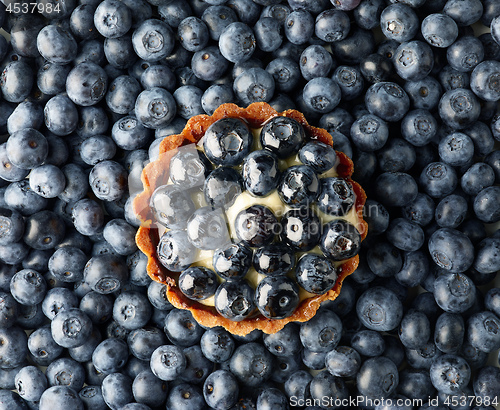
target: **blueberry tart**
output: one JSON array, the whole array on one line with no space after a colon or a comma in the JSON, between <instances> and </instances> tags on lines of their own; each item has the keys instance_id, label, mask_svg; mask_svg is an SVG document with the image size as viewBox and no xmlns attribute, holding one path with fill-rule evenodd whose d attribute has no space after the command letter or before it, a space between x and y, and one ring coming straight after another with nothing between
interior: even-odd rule
<instances>
[{"instance_id":1,"label":"blueberry tart","mask_svg":"<svg viewBox=\"0 0 500 410\"><path fill-rule=\"evenodd\" d=\"M160 144L158 159L146 165L141 176L143 190L134 199L134 210L141 223L136 238L137 245L148 257L148 273L153 280L166 284L168 300L177 308L188 309L200 324L207 327L222 326L233 334L244 335L257 328L269 334L276 332L290 322L303 322L312 318L323 301L336 299L344 279L357 268L360 243L367 234L367 225L361 214L366 197L362 187L352 180L353 163L345 154L332 149L332 137L326 130L310 126L300 112L292 110L279 113L266 103L254 103L244 109L232 104L223 104L211 116L201 115L191 118L180 134L166 137Z\"/></svg>"}]
</instances>

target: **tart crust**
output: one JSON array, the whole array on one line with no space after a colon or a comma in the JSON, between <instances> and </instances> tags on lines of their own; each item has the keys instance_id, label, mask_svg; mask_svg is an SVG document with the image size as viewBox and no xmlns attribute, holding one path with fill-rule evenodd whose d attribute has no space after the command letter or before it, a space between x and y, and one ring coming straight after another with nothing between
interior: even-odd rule
<instances>
[{"instance_id":1,"label":"tart crust","mask_svg":"<svg viewBox=\"0 0 500 410\"><path fill-rule=\"evenodd\" d=\"M303 114L295 110L289 110L279 113L266 103L261 102L252 104L245 108L241 108L234 104L224 104L215 110L212 116L200 115L190 118L181 134L165 137L159 147L160 154L158 159L146 165L141 176L143 191L136 196L133 202L133 208L141 223L136 236L137 247L148 257L147 272L152 279L167 286L167 298L174 307L189 310L200 325L207 327L221 326L233 334L243 336L258 328L268 334L280 331L288 322L303 322L312 318L324 300L333 300L339 295L343 280L357 269L359 256L348 259L339 267L338 278L334 287L326 293L302 300L292 315L283 319L269 319L259 314L238 322L225 318L219 314L213 306L207 306L187 298L176 285L180 273L168 271L159 261L156 254L156 248L159 241L158 229L154 225L154 220L149 205L150 198L157 186L168 180L169 164L171 158L176 152L176 147L199 142L210 125L222 118L235 117L244 120L252 128L259 128L270 119L277 116L285 116L295 119L303 126L308 139L320 141L333 146L332 137L326 130L309 125ZM344 153L337 151L338 163L336 167L338 175L351 183L356 196L355 208L358 219L358 227L363 240L366 236L368 227L362 213L366 195L361 186L350 178L353 172L353 163Z\"/></svg>"}]
</instances>

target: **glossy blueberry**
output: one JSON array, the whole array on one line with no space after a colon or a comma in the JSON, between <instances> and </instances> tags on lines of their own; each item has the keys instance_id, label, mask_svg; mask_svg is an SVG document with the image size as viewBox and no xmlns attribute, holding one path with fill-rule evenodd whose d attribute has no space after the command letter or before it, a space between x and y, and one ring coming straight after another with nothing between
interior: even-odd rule
<instances>
[{"instance_id":1,"label":"glossy blueberry","mask_svg":"<svg viewBox=\"0 0 500 410\"><path fill-rule=\"evenodd\" d=\"M229 244L216 250L213 257L213 265L215 272L225 280L238 279L243 278L246 274L252 263L252 251L242 243L235 243L233 244Z\"/></svg>"},{"instance_id":2,"label":"glossy blueberry","mask_svg":"<svg viewBox=\"0 0 500 410\"><path fill-rule=\"evenodd\" d=\"M321 233L321 228L320 221L317 215L304 208L289 210L281 219L281 239L294 249L302 251L308 251L318 244Z\"/></svg>"},{"instance_id":3,"label":"glossy blueberry","mask_svg":"<svg viewBox=\"0 0 500 410\"><path fill-rule=\"evenodd\" d=\"M456 230L448 228L443 228L434 232L431 236L428 243L429 251L434 262L439 266L453 273L464 272L472 265L474 257L474 249L472 243L469 238L462 233Z\"/></svg>"},{"instance_id":4,"label":"glossy blueberry","mask_svg":"<svg viewBox=\"0 0 500 410\"><path fill-rule=\"evenodd\" d=\"M383 287L375 287L367 290L358 298L356 309L358 316L363 325L372 330L387 331L391 330L398 326L403 315L402 304L393 291Z\"/></svg>"},{"instance_id":5,"label":"glossy blueberry","mask_svg":"<svg viewBox=\"0 0 500 410\"><path fill-rule=\"evenodd\" d=\"M278 222L276 217L270 209L261 205L253 205L243 210L236 216L234 224L237 237L247 245L253 247L258 247L271 242L278 228Z\"/></svg>"},{"instance_id":6,"label":"glossy blueberry","mask_svg":"<svg viewBox=\"0 0 500 410\"><path fill-rule=\"evenodd\" d=\"M204 184L204 193L206 201L214 208L230 207L234 202L243 189L243 183L241 175L230 167L221 166L212 171L208 176Z\"/></svg>"},{"instance_id":7,"label":"glossy blueberry","mask_svg":"<svg viewBox=\"0 0 500 410\"><path fill-rule=\"evenodd\" d=\"M260 135L260 141L263 147L272 151L280 158L286 158L296 152L303 143L305 139L305 133L302 125L295 120L294 119L282 116L277 116L266 123L262 129Z\"/></svg>"},{"instance_id":8,"label":"glossy blueberry","mask_svg":"<svg viewBox=\"0 0 500 410\"><path fill-rule=\"evenodd\" d=\"M301 148L299 152L299 158L301 162L313 168L318 173L322 173L327 171L334 167L337 161L337 156L334 149L330 146L324 143L317 141L310 141Z\"/></svg>"},{"instance_id":9,"label":"glossy blueberry","mask_svg":"<svg viewBox=\"0 0 500 410\"><path fill-rule=\"evenodd\" d=\"M323 232L319 244L321 250L327 257L335 261L345 260L354 256L359 252L361 239L360 233L355 226L344 220L333 220L323 226Z\"/></svg>"},{"instance_id":10,"label":"glossy blueberry","mask_svg":"<svg viewBox=\"0 0 500 410\"><path fill-rule=\"evenodd\" d=\"M400 372L400 378L398 388L399 393L407 397L411 397L413 399L420 399L424 400L434 394L434 388L432 385L428 371L419 369L411 369L406 369Z\"/></svg>"},{"instance_id":11,"label":"glossy blueberry","mask_svg":"<svg viewBox=\"0 0 500 410\"><path fill-rule=\"evenodd\" d=\"M233 90L236 96L244 106L246 106L254 102L260 102L262 101L267 102L271 100L273 96L275 88L275 84L273 76L265 70L261 68L251 68L236 77L233 84Z\"/></svg>"},{"instance_id":12,"label":"glossy blueberry","mask_svg":"<svg viewBox=\"0 0 500 410\"><path fill-rule=\"evenodd\" d=\"M278 167L278 159L275 154L267 150L258 150L250 153L244 160L242 171L243 182L247 191L256 196L265 196L267 195L278 186L281 174Z\"/></svg>"},{"instance_id":13,"label":"glossy blueberry","mask_svg":"<svg viewBox=\"0 0 500 410\"><path fill-rule=\"evenodd\" d=\"M385 37L401 42L408 41L415 37L419 27L419 20L414 10L406 4L396 3L385 8L382 12L380 18L380 26Z\"/></svg>"},{"instance_id":14,"label":"glossy blueberry","mask_svg":"<svg viewBox=\"0 0 500 410\"><path fill-rule=\"evenodd\" d=\"M190 267L182 272L179 278L179 288L184 295L193 300L202 300L214 295L218 285L217 277L213 271L204 267Z\"/></svg>"},{"instance_id":15,"label":"glossy blueberry","mask_svg":"<svg viewBox=\"0 0 500 410\"><path fill-rule=\"evenodd\" d=\"M195 210L194 203L185 190L184 190L177 185L164 185L157 188L151 196L150 205L157 221L169 229L181 229L186 227L188 218L192 215Z\"/></svg>"},{"instance_id":16,"label":"glossy blueberry","mask_svg":"<svg viewBox=\"0 0 500 410\"><path fill-rule=\"evenodd\" d=\"M383 357L375 357L365 361L361 367L356 379L358 392L369 397L376 397L378 398L390 396L395 390L399 382L399 374L396 365L390 359Z\"/></svg>"},{"instance_id":17,"label":"glossy blueberry","mask_svg":"<svg viewBox=\"0 0 500 410\"><path fill-rule=\"evenodd\" d=\"M233 118L226 118L217 121L208 128L203 138L203 149L209 160L218 165L222 165L233 166L241 164L245 157L249 154L252 142L252 135L247 125L239 119Z\"/></svg>"},{"instance_id":18,"label":"glossy blueberry","mask_svg":"<svg viewBox=\"0 0 500 410\"><path fill-rule=\"evenodd\" d=\"M216 249L224 245L229 242L229 235L224 214L220 208L216 209L212 209L211 207L203 207L197 209L189 219L187 223L187 236L192 245L199 249L207 250L210 249Z\"/></svg>"},{"instance_id":19,"label":"glossy blueberry","mask_svg":"<svg viewBox=\"0 0 500 410\"><path fill-rule=\"evenodd\" d=\"M318 112L324 114L331 111L339 104L341 97L341 90L337 82L327 77L315 77L308 81L308 83L304 86L303 95L304 102L307 107L315 112Z\"/></svg>"},{"instance_id":20,"label":"glossy blueberry","mask_svg":"<svg viewBox=\"0 0 500 410\"><path fill-rule=\"evenodd\" d=\"M286 276L268 276L259 282L255 291L255 304L264 317L275 319L281 319L292 315L299 303L299 290L297 284L291 279Z\"/></svg>"},{"instance_id":21,"label":"glossy blueberry","mask_svg":"<svg viewBox=\"0 0 500 410\"><path fill-rule=\"evenodd\" d=\"M287 204L293 207L298 207L307 205L315 201L320 191L320 182L313 168L306 165L296 165L288 168L281 176L281 180L278 187L278 192L282 201Z\"/></svg>"},{"instance_id":22,"label":"glossy blueberry","mask_svg":"<svg viewBox=\"0 0 500 410\"><path fill-rule=\"evenodd\" d=\"M175 185L185 189L203 185L205 180L205 176L208 172L208 162L203 154L192 148L188 148L184 149L181 149L174 155L170 161L170 178Z\"/></svg>"},{"instance_id":23,"label":"glossy blueberry","mask_svg":"<svg viewBox=\"0 0 500 410\"><path fill-rule=\"evenodd\" d=\"M256 250L253 256L253 266L258 273L271 276L284 276L295 266L295 255L292 249L287 245L277 243L279 244L271 244L263 246Z\"/></svg>"},{"instance_id":24,"label":"glossy blueberry","mask_svg":"<svg viewBox=\"0 0 500 410\"><path fill-rule=\"evenodd\" d=\"M238 346L235 350L230 360L230 371L235 375L239 382L251 387L255 387L261 384L270 378L273 370L273 357L271 354L261 343L251 342Z\"/></svg>"},{"instance_id":25,"label":"glossy blueberry","mask_svg":"<svg viewBox=\"0 0 500 410\"><path fill-rule=\"evenodd\" d=\"M370 86L365 95L365 104L370 113L377 116L386 121L392 122L401 120L408 111L410 106L410 101L408 96L404 89L395 83L389 82L381 82Z\"/></svg>"},{"instance_id":26,"label":"glossy blueberry","mask_svg":"<svg viewBox=\"0 0 500 410\"><path fill-rule=\"evenodd\" d=\"M234 321L240 321L250 316L255 311L254 290L246 280L227 281L222 282L216 290L214 302L217 312L224 317Z\"/></svg>"},{"instance_id":27,"label":"glossy blueberry","mask_svg":"<svg viewBox=\"0 0 500 410\"><path fill-rule=\"evenodd\" d=\"M342 323L338 316L333 312L329 310L324 309L317 312L317 314L309 321L300 325L300 338L304 347L314 352L327 352L336 347L340 340L342 332Z\"/></svg>"},{"instance_id":28,"label":"glossy blueberry","mask_svg":"<svg viewBox=\"0 0 500 410\"><path fill-rule=\"evenodd\" d=\"M453 192L458 183L457 175L454 169L449 165L443 162L434 162L427 165L421 173L419 182L425 193L434 198L441 198Z\"/></svg>"},{"instance_id":29,"label":"glossy blueberry","mask_svg":"<svg viewBox=\"0 0 500 410\"><path fill-rule=\"evenodd\" d=\"M188 267L194 260L194 247L189 240L186 231L174 231L169 231L163 234L157 247L158 257L161 263L168 269L173 271L180 272Z\"/></svg>"}]
</instances>

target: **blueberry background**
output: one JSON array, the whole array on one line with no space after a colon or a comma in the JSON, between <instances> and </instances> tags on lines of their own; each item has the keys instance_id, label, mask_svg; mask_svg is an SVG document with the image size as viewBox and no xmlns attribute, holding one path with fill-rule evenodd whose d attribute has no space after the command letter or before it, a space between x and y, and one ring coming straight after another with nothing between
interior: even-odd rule
<instances>
[{"instance_id":1,"label":"blueberry background","mask_svg":"<svg viewBox=\"0 0 500 410\"><path fill-rule=\"evenodd\" d=\"M490 409L478 400L500 398L500 236L497 229L500 218L500 107L500 2L491 0L38 0L35 13L22 11L27 1L4 0L0 6L0 387L0 409L206 409L288 409L297 399L344 398L361 394L371 398L438 398L440 409ZM233 336L222 329L202 329L187 311L174 309L165 298L165 287L148 279L145 256L135 246L134 235L139 225L131 206L134 195L142 189L139 177L144 164L157 158L161 139L180 132L191 115L211 114L219 105L230 101L243 106L255 101L267 101L279 111L296 107L311 124L324 127L333 135L334 147L354 158L356 180L366 189L369 199L365 212L371 231L361 247L359 269L346 281L339 299L327 303L309 323L289 325L274 335ZM445 400L463 394L477 396L476 406L455 406ZM180 270L189 257L188 253L171 264ZM407 409L380 405L369 409ZM406 67L413 57L416 61L412 69Z\"/></svg>"}]
</instances>

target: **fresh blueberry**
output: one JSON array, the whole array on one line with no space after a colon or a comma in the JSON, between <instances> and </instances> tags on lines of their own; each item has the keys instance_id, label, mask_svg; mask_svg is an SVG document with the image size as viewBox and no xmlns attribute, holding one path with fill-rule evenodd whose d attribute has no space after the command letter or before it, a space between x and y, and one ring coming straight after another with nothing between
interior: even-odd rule
<instances>
[{"instance_id":1,"label":"fresh blueberry","mask_svg":"<svg viewBox=\"0 0 500 410\"><path fill-rule=\"evenodd\" d=\"M187 364L185 355L180 347L172 345L161 345L152 354L150 364L151 362L151 370L155 376L162 380L167 381L174 380L180 376L185 369Z\"/></svg>"},{"instance_id":2,"label":"fresh blueberry","mask_svg":"<svg viewBox=\"0 0 500 410\"><path fill-rule=\"evenodd\" d=\"M202 410L206 405L201 389L198 386L187 383L179 383L170 389L167 397L166 404L170 410Z\"/></svg>"},{"instance_id":3,"label":"fresh blueberry","mask_svg":"<svg viewBox=\"0 0 500 410\"><path fill-rule=\"evenodd\" d=\"M324 114L333 110L339 103L341 99L341 90L337 82L327 77L315 77L308 81L303 90L303 99L306 106L311 110Z\"/></svg>"},{"instance_id":4,"label":"fresh blueberry","mask_svg":"<svg viewBox=\"0 0 500 410\"><path fill-rule=\"evenodd\" d=\"M278 187L278 192L282 201L287 204L293 207L299 207L307 205L315 201L320 192L320 182L313 168L306 165L296 165L288 168L281 176L281 180Z\"/></svg>"},{"instance_id":5,"label":"fresh blueberry","mask_svg":"<svg viewBox=\"0 0 500 410\"><path fill-rule=\"evenodd\" d=\"M193 55L191 62L192 72L196 77L195 78L205 81L212 81L219 80L227 70L229 63L222 55L218 47L214 46L209 46L197 52Z\"/></svg>"},{"instance_id":6,"label":"fresh blueberry","mask_svg":"<svg viewBox=\"0 0 500 410\"><path fill-rule=\"evenodd\" d=\"M456 230L448 228L441 228L433 233L429 239L428 245L431 256L434 261L438 266L447 270L453 273L462 272L466 271L472 264L474 259L474 248L469 238L462 233Z\"/></svg>"},{"instance_id":7,"label":"fresh blueberry","mask_svg":"<svg viewBox=\"0 0 500 410\"><path fill-rule=\"evenodd\" d=\"M402 304L393 291L383 287L374 287L365 291L358 299L356 309L359 318L363 325L372 330L389 331L397 327L402 319L403 313L403 309Z\"/></svg>"},{"instance_id":8,"label":"fresh blueberry","mask_svg":"<svg viewBox=\"0 0 500 410\"><path fill-rule=\"evenodd\" d=\"M483 6L481 1L477 0L467 0L463 2L455 0L451 0L446 3L443 10L444 13L454 19L459 26L467 26L472 24L479 20L483 12Z\"/></svg>"},{"instance_id":9,"label":"fresh blueberry","mask_svg":"<svg viewBox=\"0 0 500 410\"><path fill-rule=\"evenodd\" d=\"M364 80L361 71L357 67L353 66L341 65L335 69L332 78L337 84L340 88L341 94L342 99L347 100L352 100L360 96L364 89Z\"/></svg>"},{"instance_id":10,"label":"fresh blueberry","mask_svg":"<svg viewBox=\"0 0 500 410\"><path fill-rule=\"evenodd\" d=\"M314 32L315 26L314 18L312 16L308 11L299 9L292 12L286 17L284 24L284 30L286 38L293 44L305 44L312 36Z\"/></svg>"},{"instance_id":11,"label":"fresh blueberry","mask_svg":"<svg viewBox=\"0 0 500 410\"><path fill-rule=\"evenodd\" d=\"M193 319L191 312L186 310L174 309L170 311L165 320L164 331L170 341L176 345L186 347L191 346L198 343L204 331L202 327Z\"/></svg>"},{"instance_id":12,"label":"fresh blueberry","mask_svg":"<svg viewBox=\"0 0 500 410\"><path fill-rule=\"evenodd\" d=\"M421 173L419 182L425 193L434 198L442 198L452 193L455 189L458 183L458 178L455 170L449 165L443 162L434 162L427 165Z\"/></svg>"},{"instance_id":13,"label":"fresh blueberry","mask_svg":"<svg viewBox=\"0 0 500 410\"><path fill-rule=\"evenodd\" d=\"M386 122L375 115L367 114L354 121L351 127L350 134L352 140L356 147L363 151L369 152L377 150L383 147L387 141L389 136L389 130Z\"/></svg>"},{"instance_id":14,"label":"fresh blueberry","mask_svg":"<svg viewBox=\"0 0 500 410\"><path fill-rule=\"evenodd\" d=\"M123 258L117 256L112 254L102 254L91 257L85 266L84 271L84 281L95 291L101 294L108 294L119 290L125 283L129 274L127 266Z\"/></svg>"},{"instance_id":15,"label":"fresh blueberry","mask_svg":"<svg viewBox=\"0 0 500 410\"><path fill-rule=\"evenodd\" d=\"M255 50L256 46L256 38L252 29L244 23L240 22L235 22L229 24L224 28L219 37L219 48L222 55L229 61L233 63L236 63L244 61L250 58Z\"/></svg>"},{"instance_id":16,"label":"fresh blueberry","mask_svg":"<svg viewBox=\"0 0 500 410\"><path fill-rule=\"evenodd\" d=\"M201 351L206 358L215 363L222 363L229 360L235 348L235 343L229 332L222 328L211 328L204 332L200 342Z\"/></svg>"},{"instance_id":17,"label":"fresh blueberry","mask_svg":"<svg viewBox=\"0 0 500 410\"><path fill-rule=\"evenodd\" d=\"M281 174L278 167L278 159L275 154L267 150L258 150L250 153L244 160L242 171L243 182L247 191L256 196L265 196L267 195L278 186Z\"/></svg>"},{"instance_id":18,"label":"fresh blueberry","mask_svg":"<svg viewBox=\"0 0 500 410\"><path fill-rule=\"evenodd\" d=\"M230 371L224 370L217 370L210 374L205 381L203 387L203 392L205 400L210 407L217 408L229 408L234 405L235 405L238 399L239 388L237 379Z\"/></svg>"},{"instance_id":19,"label":"fresh blueberry","mask_svg":"<svg viewBox=\"0 0 500 410\"><path fill-rule=\"evenodd\" d=\"M270 209L261 205L253 205L241 211L235 218L235 229L237 237L247 245L253 247L258 247L270 243L273 239L278 228L278 222L276 217Z\"/></svg>"},{"instance_id":20,"label":"fresh blueberry","mask_svg":"<svg viewBox=\"0 0 500 410\"><path fill-rule=\"evenodd\" d=\"M167 390L168 390L166 382L159 379L149 370L146 370L139 373L133 380L132 389L134 399L139 403L153 407L159 406L165 403L167 396Z\"/></svg>"},{"instance_id":21,"label":"fresh blueberry","mask_svg":"<svg viewBox=\"0 0 500 410\"><path fill-rule=\"evenodd\" d=\"M343 220L334 220L324 225L322 234L319 245L323 253L329 258L335 261L345 260L358 254L360 248L361 236L359 232L355 226L348 222Z\"/></svg>"},{"instance_id":22,"label":"fresh blueberry","mask_svg":"<svg viewBox=\"0 0 500 410\"><path fill-rule=\"evenodd\" d=\"M226 84L213 84L205 90L202 96L201 101L201 105L204 110L208 115L212 115L215 110L221 105L225 103L230 103L234 102L234 96L233 91L231 86Z\"/></svg>"},{"instance_id":23,"label":"fresh blueberry","mask_svg":"<svg viewBox=\"0 0 500 410\"><path fill-rule=\"evenodd\" d=\"M217 165L223 165L232 166L239 165L249 153L252 143L252 135L247 125L241 120L234 118L226 118L217 121L208 128L203 138L203 145L204 151L210 161Z\"/></svg>"},{"instance_id":24,"label":"fresh blueberry","mask_svg":"<svg viewBox=\"0 0 500 410\"><path fill-rule=\"evenodd\" d=\"M241 345L236 348L230 360L230 371L235 375L239 382L251 387L255 387L261 384L270 378L273 370L273 357L269 351L261 344L254 342L250 342Z\"/></svg>"},{"instance_id":25,"label":"fresh blueberry","mask_svg":"<svg viewBox=\"0 0 500 410\"><path fill-rule=\"evenodd\" d=\"M214 252L213 261L213 266L216 273L224 279L229 280L243 278L246 274L252 263L252 250L241 243L235 243L219 248Z\"/></svg>"},{"instance_id":26,"label":"fresh blueberry","mask_svg":"<svg viewBox=\"0 0 500 410\"><path fill-rule=\"evenodd\" d=\"M500 327L500 319L493 313L489 311L483 311L474 314L468 319L466 337L468 342L474 347L483 352L488 353L497 349L500 342L497 329Z\"/></svg>"},{"instance_id":27,"label":"fresh blueberry","mask_svg":"<svg viewBox=\"0 0 500 410\"><path fill-rule=\"evenodd\" d=\"M370 113L377 116L386 121L392 122L401 120L409 110L410 106L410 101L408 96L404 89L395 83L391 82L380 82L369 87L365 95L365 103L367 108ZM397 4L393 6L405 6L403 5Z\"/></svg>"},{"instance_id":28,"label":"fresh blueberry","mask_svg":"<svg viewBox=\"0 0 500 410\"><path fill-rule=\"evenodd\" d=\"M172 230L163 234L157 247L158 257L163 266L172 271L180 272L188 267L194 260L195 256L193 253L195 248L194 247L189 240L186 231L180 231Z\"/></svg>"},{"instance_id":29,"label":"fresh blueberry","mask_svg":"<svg viewBox=\"0 0 500 410\"><path fill-rule=\"evenodd\" d=\"M190 267L182 272L179 278L179 288L184 295L193 300L202 300L214 295L218 285L217 277L214 271L204 267Z\"/></svg>"},{"instance_id":30,"label":"fresh blueberry","mask_svg":"<svg viewBox=\"0 0 500 410\"><path fill-rule=\"evenodd\" d=\"M396 365L390 359L383 357L375 357L367 360L363 363L356 378L357 384L357 388L360 394L370 397L380 398L390 396L396 389L399 383L399 374Z\"/></svg>"},{"instance_id":31,"label":"fresh blueberry","mask_svg":"<svg viewBox=\"0 0 500 410\"><path fill-rule=\"evenodd\" d=\"M133 402L132 383L132 379L123 373L113 373L106 376L102 383L102 395L104 400L108 407L117 409L122 408L127 404Z\"/></svg>"},{"instance_id":32,"label":"fresh blueberry","mask_svg":"<svg viewBox=\"0 0 500 410\"><path fill-rule=\"evenodd\" d=\"M384 35L389 39L392 39L402 43L413 39L417 33L419 28L419 21L416 13L410 6L400 3L392 4L383 10L380 17L380 26Z\"/></svg>"},{"instance_id":33,"label":"fresh blueberry","mask_svg":"<svg viewBox=\"0 0 500 410\"><path fill-rule=\"evenodd\" d=\"M40 408L50 408L54 410L62 410L68 408L79 410L83 410L84 408L83 402L78 395L76 391L71 388L67 386L53 386L46 389L43 393L40 398L39 403Z\"/></svg>"},{"instance_id":34,"label":"fresh blueberry","mask_svg":"<svg viewBox=\"0 0 500 410\"><path fill-rule=\"evenodd\" d=\"M216 291L214 302L217 312L224 317L234 321L240 321L248 317L254 313L256 306L254 299L255 291L246 280L242 279L243 280L229 280L220 284Z\"/></svg>"},{"instance_id":35,"label":"fresh blueberry","mask_svg":"<svg viewBox=\"0 0 500 410\"><path fill-rule=\"evenodd\" d=\"M236 77L233 84L233 90L236 96L244 106L246 106L254 102L260 102L262 101L267 102L271 100L274 94L275 88L275 83L272 74L261 68L251 68Z\"/></svg>"},{"instance_id":36,"label":"fresh blueberry","mask_svg":"<svg viewBox=\"0 0 500 410\"><path fill-rule=\"evenodd\" d=\"M438 357L432 364L430 368L430 374L431 382L438 391L448 394L453 394L466 387L470 380L471 374L470 368L466 361L461 357L449 354Z\"/></svg>"},{"instance_id":37,"label":"fresh blueberry","mask_svg":"<svg viewBox=\"0 0 500 410\"><path fill-rule=\"evenodd\" d=\"M199 249L207 250L210 249L217 249L229 242L229 235L224 214L219 207L215 210L208 206L206 207L198 208L189 219L187 223L187 236L192 245Z\"/></svg>"},{"instance_id":38,"label":"fresh blueberry","mask_svg":"<svg viewBox=\"0 0 500 410\"><path fill-rule=\"evenodd\" d=\"M411 310L403 316L399 330L399 337L404 346L409 349L416 349L428 342L431 335L431 326L429 320L425 314L419 311Z\"/></svg>"},{"instance_id":39,"label":"fresh blueberry","mask_svg":"<svg viewBox=\"0 0 500 410\"><path fill-rule=\"evenodd\" d=\"M299 289L296 282L286 276L267 276L259 282L255 291L255 305L264 316L268 318L279 319L285 318L291 316L297 307L299 302Z\"/></svg>"}]
</instances>

